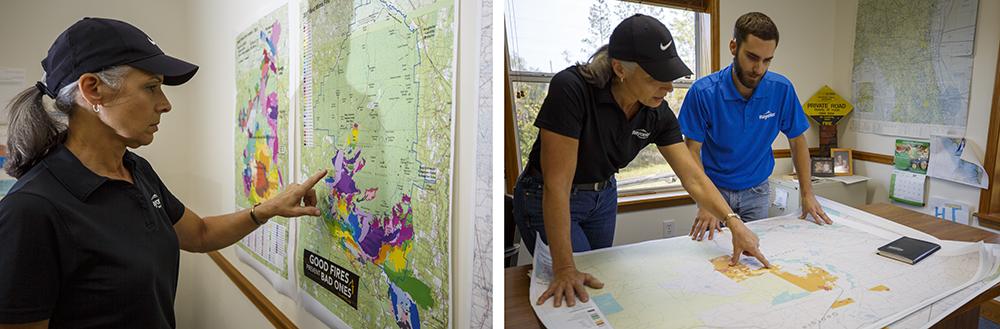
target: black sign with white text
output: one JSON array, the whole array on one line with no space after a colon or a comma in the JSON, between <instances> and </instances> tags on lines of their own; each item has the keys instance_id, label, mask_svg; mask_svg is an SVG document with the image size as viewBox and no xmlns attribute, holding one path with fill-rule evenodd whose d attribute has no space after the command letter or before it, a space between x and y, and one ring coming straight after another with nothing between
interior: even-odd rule
<instances>
[{"instance_id":1,"label":"black sign with white text","mask_svg":"<svg viewBox=\"0 0 1000 329\"><path fill-rule=\"evenodd\" d=\"M304 250L304 275L336 295L353 307L357 310L357 296L359 276L320 256L308 250Z\"/></svg>"}]
</instances>

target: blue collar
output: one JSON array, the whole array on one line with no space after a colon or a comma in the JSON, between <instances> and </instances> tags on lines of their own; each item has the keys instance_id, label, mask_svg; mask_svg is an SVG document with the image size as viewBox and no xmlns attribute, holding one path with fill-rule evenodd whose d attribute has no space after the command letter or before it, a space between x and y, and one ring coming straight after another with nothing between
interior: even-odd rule
<instances>
[{"instance_id":1,"label":"blue collar","mask_svg":"<svg viewBox=\"0 0 1000 329\"><path fill-rule=\"evenodd\" d=\"M760 89L766 88L765 80L768 80L770 72L766 72L751 95L750 99L745 99L736 88L732 73L733 68L733 64L731 64L719 72L719 77L721 80L723 94L725 101L734 101L738 100L747 101L754 99L762 99L767 97L767 92Z\"/></svg>"}]
</instances>

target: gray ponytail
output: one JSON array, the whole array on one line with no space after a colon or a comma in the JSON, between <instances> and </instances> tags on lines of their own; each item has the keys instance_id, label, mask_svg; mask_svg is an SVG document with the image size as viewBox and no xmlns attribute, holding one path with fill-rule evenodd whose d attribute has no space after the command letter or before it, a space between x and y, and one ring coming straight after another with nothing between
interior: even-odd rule
<instances>
[{"instance_id":1,"label":"gray ponytail","mask_svg":"<svg viewBox=\"0 0 1000 329\"><path fill-rule=\"evenodd\" d=\"M33 86L17 95L7 106L9 113L9 123L7 144L9 156L4 169L11 177L19 178L26 173L57 145L65 141L67 126L64 120L58 120L53 115L68 117L77 107L76 102L78 91L78 82L72 82L59 90L55 100L55 108L59 113L49 113L45 108L42 101L43 92ZM96 74L102 82L108 85L115 90L119 90L126 74L131 67L122 65L109 68Z\"/></svg>"},{"instance_id":2,"label":"gray ponytail","mask_svg":"<svg viewBox=\"0 0 1000 329\"><path fill-rule=\"evenodd\" d=\"M578 63L578 71L587 82L599 88L605 88L615 75L612 65L612 59L609 55L608 49L609 45L606 44L598 49L595 53L590 56L588 62L584 63ZM622 63L626 71L630 73L639 66L637 63L613 59Z\"/></svg>"}]
</instances>

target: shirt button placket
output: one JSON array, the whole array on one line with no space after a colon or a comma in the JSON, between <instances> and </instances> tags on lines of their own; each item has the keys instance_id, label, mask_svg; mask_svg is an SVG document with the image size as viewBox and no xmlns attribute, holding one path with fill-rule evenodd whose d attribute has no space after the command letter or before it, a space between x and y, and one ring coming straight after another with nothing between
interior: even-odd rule
<instances>
[{"instance_id":1,"label":"shirt button placket","mask_svg":"<svg viewBox=\"0 0 1000 329\"><path fill-rule=\"evenodd\" d=\"M133 186L133 197L137 202L142 210L143 218L143 222L145 227L147 231L152 231L155 227L152 217L149 213L150 207L144 195L137 187Z\"/></svg>"},{"instance_id":2,"label":"shirt button placket","mask_svg":"<svg viewBox=\"0 0 1000 329\"><path fill-rule=\"evenodd\" d=\"M747 132L748 130L750 117L749 108L749 102L747 101L742 101L741 104L742 105L743 123L742 131Z\"/></svg>"}]
</instances>

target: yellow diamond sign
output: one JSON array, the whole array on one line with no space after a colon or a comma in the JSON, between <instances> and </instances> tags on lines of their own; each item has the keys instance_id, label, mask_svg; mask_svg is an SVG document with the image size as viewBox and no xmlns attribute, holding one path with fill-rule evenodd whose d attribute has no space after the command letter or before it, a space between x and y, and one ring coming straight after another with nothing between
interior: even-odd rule
<instances>
[{"instance_id":1,"label":"yellow diamond sign","mask_svg":"<svg viewBox=\"0 0 1000 329\"><path fill-rule=\"evenodd\" d=\"M842 118L852 111L853 106L830 88L825 85L803 104L804 112L818 123L822 125L834 125Z\"/></svg>"}]
</instances>

